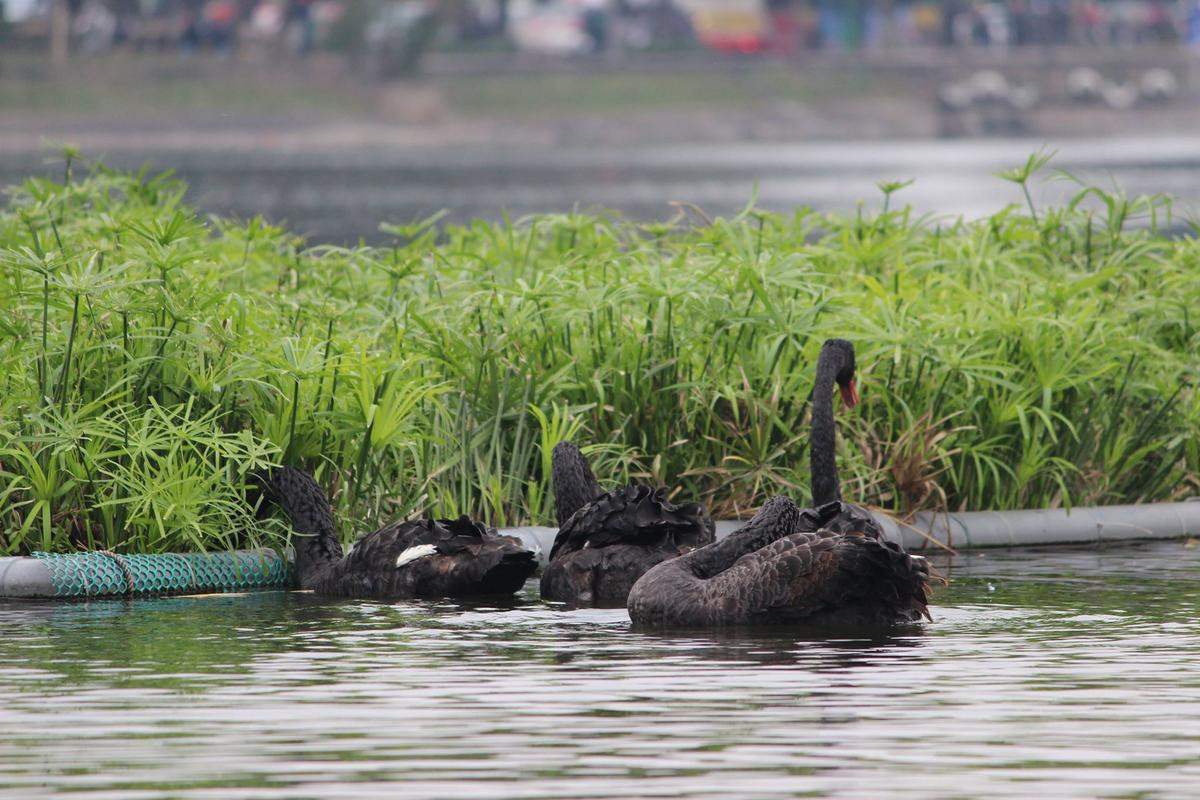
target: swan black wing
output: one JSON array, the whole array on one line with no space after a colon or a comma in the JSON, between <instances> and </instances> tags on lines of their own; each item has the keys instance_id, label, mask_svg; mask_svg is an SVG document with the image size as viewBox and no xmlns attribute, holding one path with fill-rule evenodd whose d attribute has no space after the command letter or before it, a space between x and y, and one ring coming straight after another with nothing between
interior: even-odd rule
<instances>
[{"instance_id":1,"label":"swan black wing","mask_svg":"<svg viewBox=\"0 0 1200 800\"><path fill-rule=\"evenodd\" d=\"M604 493L574 513L558 530L549 558L551 562L563 555L588 548L600 548L618 544L625 544L646 547L666 547L690 549L708 544L714 540L715 526L702 505L693 503L675 504L665 498L665 489L636 484Z\"/></svg>"},{"instance_id":2,"label":"swan black wing","mask_svg":"<svg viewBox=\"0 0 1200 800\"><path fill-rule=\"evenodd\" d=\"M651 568L633 587L627 604L634 625L662 627L717 627L726 625L776 623L827 625L889 624L927 616L929 567L923 558L910 556L897 545L859 532L844 534L822 527L843 510L839 501L801 512L785 497L776 497L767 502L753 520L721 541Z\"/></svg>"},{"instance_id":3,"label":"swan black wing","mask_svg":"<svg viewBox=\"0 0 1200 800\"><path fill-rule=\"evenodd\" d=\"M536 557L518 538L492 534L482 525L464 516L456 520L418 520L394 523L364 537L316 590L322 593L356 597L427 598L501 594L510 594L519 590L536 569Z\"/></svg>"},{"instance_id":4,"label":"swan black wing","mask_svg":"<svg viewBox=\"0 0 1200 800\"><path fill-rule=\"evenodd\" d=\"M924 558L911 556L896 544L858 533L842 534L825 529L786 536L740 559L732 568L707 584L706 589L732 601L743 612L747 621L804 622L819 624L881 624L927 617L929 568Z\"/></svg>"},{"instance_id":5,"label":"swan black wing","mask_svg":"<svg viewBox=\"0 0 1200 800\"><path fill-rule=\"evenodd\" d=\"M541 593L544 598L578 606L625 607L630 589L645 572L657 564L714 541L714 524L699 504L675 504L665 499L665 491L638 484L604 493L574 513L559 530L541 581Z\"/></svg>"},{"instance_id":6,"label":"swan black wing","mask_svg":"<svg viewBox=\"0 0 1200 800\"><path fill-rule=\"evenodd\" d=\"M565 553L545 567L540 584L541 595L544 599L562 602L577 607L618 608L626 606L631 589L641 576L658 564L680 555L678 548L650 547L634 544L617 543L606 547L584 549Z\"/></svg>"}]
</instances>

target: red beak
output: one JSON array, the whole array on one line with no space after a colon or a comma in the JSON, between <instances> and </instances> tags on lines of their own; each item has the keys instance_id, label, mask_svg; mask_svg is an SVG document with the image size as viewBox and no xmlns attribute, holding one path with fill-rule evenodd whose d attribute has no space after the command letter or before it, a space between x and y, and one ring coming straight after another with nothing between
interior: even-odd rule
<instances>
[{"instance_id":1,"label":"red beak","mask_svg":"<svg viewBox=\"0 0 1200 800\"><path fill-rule=\"evenodd\" d=\"M852 408L858 404L859 400L854 380L852 379L845 385L839 385L839 391L842 397L843 403L846 408Z\"/></svg>"}]
</instances>

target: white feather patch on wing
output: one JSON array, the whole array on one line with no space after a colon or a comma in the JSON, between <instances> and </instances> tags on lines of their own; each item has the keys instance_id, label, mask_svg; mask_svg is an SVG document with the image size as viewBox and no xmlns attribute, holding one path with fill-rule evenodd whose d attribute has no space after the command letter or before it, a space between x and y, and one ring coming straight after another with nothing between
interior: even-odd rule
<instances>
[{"instance_id":1,"label":"white feather patch on wing","mask_svg":"<svg viewBox=\"0 0 1200 800\"><path fill-rule=\"evenodd\" d=\"M436 546L431 544L423 544L414 546L406 549L396 559L395 566L400 567L415 560L435 554L437 550Z\"/></svg>"}]
</instances>

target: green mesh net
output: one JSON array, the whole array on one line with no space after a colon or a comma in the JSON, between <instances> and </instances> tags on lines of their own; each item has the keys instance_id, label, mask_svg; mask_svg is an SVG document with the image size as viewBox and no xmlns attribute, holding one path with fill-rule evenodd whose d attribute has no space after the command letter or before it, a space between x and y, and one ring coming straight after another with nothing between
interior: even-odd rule
<instances>
[{"instance_id":1,"label":"green mesh net","mask_svg":"<svg viewBox=\"0 0 1200 800\"><path fill-rule=\"evenodd\" d=\"M196 554L121 555L103 552L91 552L68 554L32 553L47 566L57 597L143 596L213 592L224 592L287 587L291 584L290 564L273 550Z\"/></svg>"}]
</instances>

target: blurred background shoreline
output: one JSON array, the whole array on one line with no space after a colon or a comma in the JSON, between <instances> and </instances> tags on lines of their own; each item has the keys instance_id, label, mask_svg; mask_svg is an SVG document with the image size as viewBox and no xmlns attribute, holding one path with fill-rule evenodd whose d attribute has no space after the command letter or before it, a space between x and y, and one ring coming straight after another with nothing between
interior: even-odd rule
<instances>
[{"instance_id":1,"label":"blurred background shoreline","mask_svg":"<svg viewBox=\"0 0 1200 800\"><path fill-rule=\"evenodd\" d=\"M114 166L175 169L193 186L189 199L207 212L285 221L314 241L379 240L378 223L412 221L447 207L452 221L604 207L639 218L667 219L679 209L672 201L698 204L711 214L730 214L753 197L769 211L809 205L825 212L879 202L878 180L917 179L899 198L928 214L982 216L1017 198L994 175L1043 147L1061 151L1053 165L1135 193L1168 192L1188 208L1200 195L1200 4L1191 2L824 3L724 0L636 3L494 0L430 3L351 0L145 0L2 0L8 20L0 33L0 183L62 172L52 156L63 143ZM1070 187L1040 187L1047 201L1067 196Z\"/></svg>"}]
</instances>

